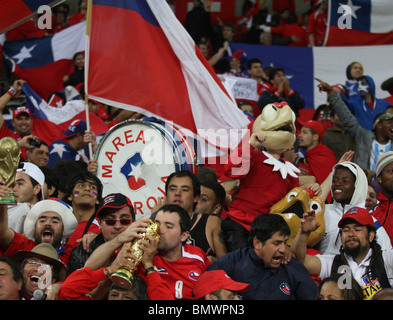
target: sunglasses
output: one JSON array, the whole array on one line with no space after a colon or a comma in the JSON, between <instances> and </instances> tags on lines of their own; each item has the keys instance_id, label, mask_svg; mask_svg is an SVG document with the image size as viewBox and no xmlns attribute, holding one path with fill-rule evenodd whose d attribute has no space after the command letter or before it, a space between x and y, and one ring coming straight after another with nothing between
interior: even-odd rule
<instances>
[{"instance_id":1,"label":"sunglasses","mask_svg":"<svg viewBox=\"0 0 393 320\"><path fill-rule=\"evenodd\" d=\"M106 223L107 226L114 226L118 220L123 226L129 225L132 221L131 219L119 219L121 220L113 219L104 219L106 220L102 220Z\"/></svg>"}]
</instances>

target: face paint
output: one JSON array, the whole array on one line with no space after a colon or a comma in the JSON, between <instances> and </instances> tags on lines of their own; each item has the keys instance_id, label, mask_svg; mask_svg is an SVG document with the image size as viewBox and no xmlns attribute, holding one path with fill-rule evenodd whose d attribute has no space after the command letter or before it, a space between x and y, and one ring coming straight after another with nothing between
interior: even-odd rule
<instances>
[{"instance_id":1,"label":"face paint","mask_svg":"<svg viewBox=\"0 0 393 320\"><path fill-rule=\"evenodd\" d=\"M80 193L78 190L74 190L73 195L76 197L78 197Z\"/></svg>"},{"instance_id":2,"label":"face paint","mask_svg":"<svg viewBox=\"0 0 393 320\"><path fill-rule=\"evenodd\" d=\"M94 191L92 191L93 196L96 198L98 197L98 193Z\"/></svg>"}]
</instances>

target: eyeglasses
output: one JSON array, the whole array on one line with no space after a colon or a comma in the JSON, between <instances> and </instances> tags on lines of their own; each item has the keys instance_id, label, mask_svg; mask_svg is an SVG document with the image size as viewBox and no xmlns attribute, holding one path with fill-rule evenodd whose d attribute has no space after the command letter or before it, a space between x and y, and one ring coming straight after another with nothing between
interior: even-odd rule
<instances>
[{"instance_id":1,"label":"eyeglasses","mask_svg":"<svg viewBox=\"0 0 393 320\"><path fill-rule=\"evenodd\" d=\"M28 264L37 265L41 266L48 269L52 269L53 267L52 265L46 264L36 260L31 259L27 259L26 263Z\"/></svg>"},{"instance_id":2,"label":"eyeglasses","mask_svg":"<svg viewBox=\"0 0 393 320\"><path fill-rule=\"evenodd\" d=\"M106 223L106 225L110 226L114 226L118 221L124 226L128 225L133 221L130 219L122 219L118 220L114 219L104 219L106 220L102 220Z\"/></svg>"}]
</instances>

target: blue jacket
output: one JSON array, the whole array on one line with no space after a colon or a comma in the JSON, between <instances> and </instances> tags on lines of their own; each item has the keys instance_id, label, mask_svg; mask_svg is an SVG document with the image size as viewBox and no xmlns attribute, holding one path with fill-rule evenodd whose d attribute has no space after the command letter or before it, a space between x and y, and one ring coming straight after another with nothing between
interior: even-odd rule
<instances>
[{"instance_id":1,"label":"blue jacket","mask_svg":"<svg viewBox=\"0 0 393 320\"><path fill-rule=\"evenodd\" d=\"M229 277L236 281L250 284L250 288L245 292L241 294L244 300L316 300L317 296L317 286L310 276L307 270L300 262L293 258L287 265L281 264L279 268L273 269L265 267L263 260L257 256L257 255L252 247L238 249L223 256L210 266L206 270L225 270Z\"/></svg>"},{"instance_id":2,"label":"blue jacket","mask_svg":"<svg viewBox=\"0 0 393 320\"><path fill-rule=\"evenodd\" d=\"M346 99L344 95L340 95L350 110L355 116L360 126L368 130L373 130L373 124L375 116L386 111L387 107L391 104L389 102L383 99L377 99L375 95L375 84L373 79L369 76L365 76L369 84L370 92L374 98L374 104L372 110L370 108L363 97L359 94L352 95L349 99Z\"/></svg>"}]
</instances>

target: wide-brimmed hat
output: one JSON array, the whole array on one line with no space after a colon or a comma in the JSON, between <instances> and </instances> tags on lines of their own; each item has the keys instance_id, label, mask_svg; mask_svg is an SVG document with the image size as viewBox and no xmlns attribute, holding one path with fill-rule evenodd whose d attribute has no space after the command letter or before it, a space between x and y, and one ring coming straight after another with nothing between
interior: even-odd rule
<instances>
[{"instance_id":1,"label":"wide-brimmed hat","mask_svg":"<svg viewBox=\"0 0 393 320\"><path fill-rule=\"evenodd\" d=\"M78 222L74 214L73 215L72 207L67 204L59 199L55 198L49 198L51 199L42 200L36 203L32 208L27 214L25 219L23 231L26 237L32 240L35 240L34 237L36 222L41 214L47 211L53 211L59 214L61 218L63 223L64 233L64 237L68 238L75 230L78 224Z\"/></svg>"},{"instance_id":2,"label":"wide-brimmed hat","mask_svg":"<svg viewBox=\"0 0 393 320\"><path fill-rule=\"evenodd\" d=\"M41 243L36 246L30 251L26 250L22 250L18 251L13 255L12 259L21 265L24 259L32 257L37 258L54 267L53 268L57 271L58 275L57 282L63 282L66 278L68 274L67 268L65 266L59 259L56 249L51 245L47 243Z\"/></svg>"}]
</instances>

